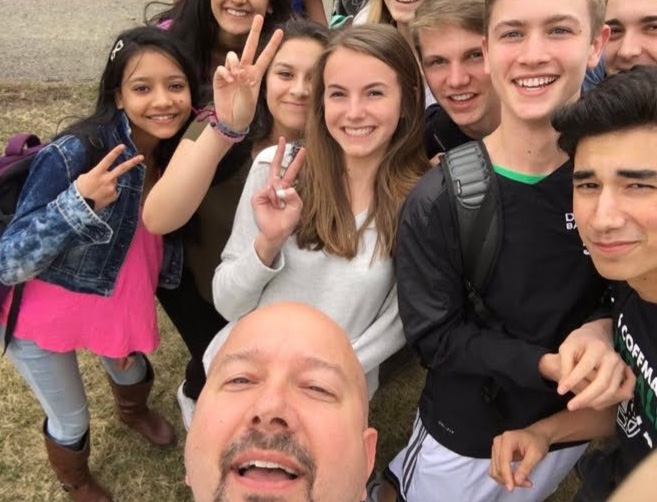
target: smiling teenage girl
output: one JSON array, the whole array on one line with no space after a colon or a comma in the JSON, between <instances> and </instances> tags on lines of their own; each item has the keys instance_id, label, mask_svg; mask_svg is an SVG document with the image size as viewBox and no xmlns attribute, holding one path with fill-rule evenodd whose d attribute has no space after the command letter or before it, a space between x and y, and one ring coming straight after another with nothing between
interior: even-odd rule
<instances>
[{"instance_id":1,"label":"smiling teenage girl","mask_svg":"<svg viewBox=\"0 0 657 502\"><path fill-rule=\"evenodd\" d=\"M212 277L232 228L235 212L252 159L260 150L275 143L279 135L286 134L292 139L301 139L306 118L309 112L310 78L312 68L328 38L328 29L310 21L294 20L283 25L285 32L276 34L249 71L251 81L246 92L233 98L218 88L214 101L224 107L216 111L219 117L237 112L240 122L231 122L231 126L244 131L254 117L254 109L258 106L250 132L241 143L234 144L209 126L210 116L193 123L185 134L161 182L157 184L145 203L144 220L149 229L157 233L168 233L183 226L185 261L180 289L174 291L160 290L158 297L180 332L192 356L187 368L185 381L177 391L184 423L189 426L195 402L205 382L202 357L210 341L226 323L213 306L211 287ZM247 67L247 59L254 56L263 18L258 17L253 26L253 35L245 47L246 58L242 57L242 66ZM238 57L233 53L229 60L235 62ZM204 113L212 112L215 107L209 106ZM281 35L284 40L276 52Z\"/></svg>"},{"instance_id":2,"label":"smiling teenage girl","mask_svg":"<svg viewBox=\"0 0 657 502\"><path fill-rule=\"evenodd\" d=\"M298 301L317 307L338 322L348 334L358 358L366 372L371 396L378 386L378 365L404 344L397 310L396 289L392 260L398 213L407 194L429 165L422 147L422 80L410 48L396 30L388 25L352 27L336 35L318 62L314 74L311 112L306 135L306 160L302 162L303 152L290 164L292 147L265 150L255 160L238 207L234 226L213 281L214 304L226 318L232 321L260 306L283 300ZM233 327L231 323L219 334L205 353L208 361ZM292 187L298 171L298 184Z\"/></svg>"},{"instance_id":3,"label":"smiling teenage girl","mask_svg":"<svg viewBox=\"0 0 657 502\"><path fill-rule=\"evenodd\" d=\"M166 21L171 22L169 32L186 44L200 72L202 82L210 84L216 67L225 61L226 54L230 51L241 53L256 15L264 16L264 32L271 32L273 25L284 22L292 16L291 2L287 0L184 0L178 2L168 10L154 17L156 22Z\"/></svg>"},{"instance_id":4,"label":"smiling teenage girl","mask_svg":"<svg viewBox=\"0 0 657 502\"><path fill-rule=\"evenodd\" d=\"M89 452L89 413L75 352L84 348L100 355L113 392L119 418L156 446L174 445L176 438L171 425L145 405L155 376L144 354L155 350L159 343L154 295L158 282L165 287L176 287L181 264L179 243L148 233L141 221L141 203L167 162L190 113L198 87L193 66L176 41L156 28L138 28L121 34L114 45L102 77L95 112L63 133L36 156L21 195L15 216L0 240L0 281L10 285L26 282L13 340L5 346L10 359L34 391L45 412L44 435L50 466L75 502L110 501L110 496L91 478L87 463ZM90 170L88 164L89 153L79 137L92 137L109 153ZM0 320L6 326L10 297L3 303Z\"/></svg>"}]
</instances>

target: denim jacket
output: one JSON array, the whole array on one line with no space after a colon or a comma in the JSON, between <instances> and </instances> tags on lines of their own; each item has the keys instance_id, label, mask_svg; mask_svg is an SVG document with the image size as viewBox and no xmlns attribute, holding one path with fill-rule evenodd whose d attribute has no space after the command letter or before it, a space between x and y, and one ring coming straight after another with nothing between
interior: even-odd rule
<instances>
[{"instance_id":1,"label":"denim jacket","mask_svg":"<svg viewBox=\"0 0 657 502\"><path fill-rule=\"evenodd\" d=\"M35 278L78 292L110 296L137 227L146 165L140 164L119 178L117 183L118 199L96 214L86 203L73 183L79 175L89 169L85 147L81 139L67 134L45 147L33 160L28 177L20 195L15 215L0 239L0 283L14 285ZM136 155L137 151L131 139L127 117L123 113L116 122L109 126L99 128L99 137L107 151L123 143L127 148L116 161L115 166ZM160 286L171 289L178 286L182 267L182 246L178 238L166 235L162 267L159 280Z\"/></svg>"}]
</instances>

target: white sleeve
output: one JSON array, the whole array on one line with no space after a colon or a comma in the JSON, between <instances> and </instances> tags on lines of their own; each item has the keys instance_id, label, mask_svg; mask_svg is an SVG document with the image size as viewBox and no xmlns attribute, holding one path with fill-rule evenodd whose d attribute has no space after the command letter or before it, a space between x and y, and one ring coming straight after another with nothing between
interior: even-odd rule
<instances>
[{"instance_id":1,"label":"white sleeve","mask_svg":"<svg viewBox=\"0 0 657 502\"><path fill-rule=\"evenodd\" d=\"M213 298L216 310L227 320L233 321L255 309L259 303L263 290L272 278L282 270L284 261L282 253L277 257L270 268L262 263L255 250L254 245L258 230L252 208L251 201L254 194L265 186L267 182L269 168L275 149L269 148L258 154L248 175L236 212L231 235L221 256L221 262L215 271L212 283Z\"/></svg>"}]
</instances>

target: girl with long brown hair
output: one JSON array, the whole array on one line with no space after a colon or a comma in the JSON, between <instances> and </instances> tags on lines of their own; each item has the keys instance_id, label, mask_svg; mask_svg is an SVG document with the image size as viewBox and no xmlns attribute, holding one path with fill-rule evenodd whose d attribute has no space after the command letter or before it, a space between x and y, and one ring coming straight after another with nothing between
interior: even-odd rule
<instances>
[{"instance_id":1,"label":"girl with long brown hair","mask_svg":"<svg viewBox=\"0 0 657 502\"><path fill-rule=\"evenodd\" d=\"M237 211L232 233L212 282L215 305L223 316L233 321L260 306L280 301L298 301L318 308L334 319L348 334L367 376L371 396L378 385L378 365L404 344L398 311L392 258L399 211L406 196L429 165L423 149L423 82L411 50L397 30L388 25L352 27L335 35L315 67L310 115L307 123L305 149L279 141L278 148L265 149L256 159L249 174ZM206 366L231 329L232 322L219 333L206 352Z\"/></svg>"}]
</instances>

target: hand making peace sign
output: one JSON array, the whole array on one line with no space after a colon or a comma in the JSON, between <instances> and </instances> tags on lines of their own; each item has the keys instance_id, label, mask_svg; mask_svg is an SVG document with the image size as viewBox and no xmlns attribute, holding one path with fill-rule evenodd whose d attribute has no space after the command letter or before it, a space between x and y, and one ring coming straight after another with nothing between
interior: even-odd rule
<instances>
[{"instance_id":1,"label":"hand making peace sign","mask_svg":"<svg viewBox=\"0 0 657 502\"><path fill-rule=\"evenodd\" d=\"M305 149L301 148L282 175L282 162L286 149L285 138L281 137L278 142L277 149L270 167L267 185L253 195L252 200L255 221L260 233L256 241L256 250L264 264L270 265L298 224L303 204L293 184L305 158Z\"/></svg>"},{"instance_id":2,"label":"hand making peace sign","mask_svg":"<svg viewBox=\"0 0 657 502\"><path fill-rule=\"evenodd\" d=\"M226 57L225 66L220 66L216 69L213 80L214 103L217 119L235 131L245 130L250 124L254 117L261 81L278 48L283 36L282 30L276 30L257 60L253 63L264 20L262 16L258 15L254 18L240 61L235 52L229 52Z\"/></svg>"},{"instance_id":3,"label":"hand making peace sign","mask_svg":"<svg viewBox=\"0 0 657 502\"><path fill-rule=\"evenodd\" d=\"M116 188L116 184L119 177L124 174L144 160L144 155L137 155L110 170L111 167L125 149L125 146L121 144L112 149L100 162L89 171L80 175L75 182L78 191L81 196L86 199L90 199L94 201L94 210L99 211L106 207L117 199L118 195Z\"/></svg>"}]
</instances>

